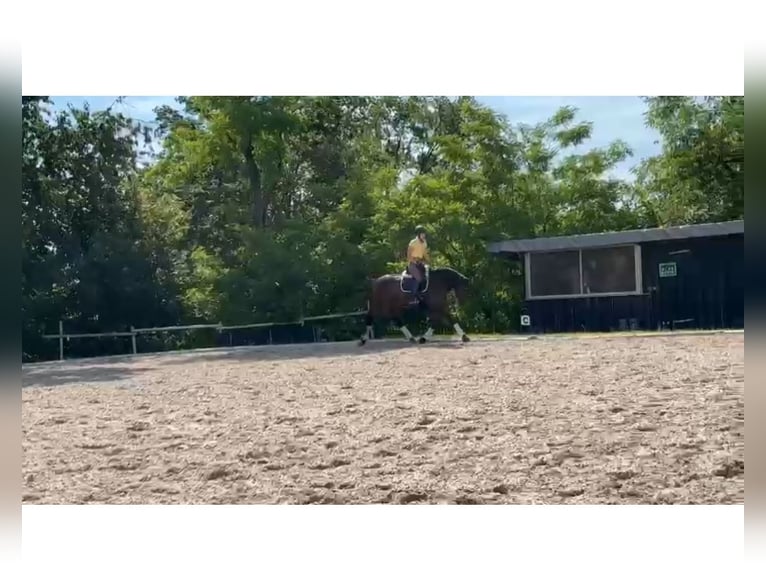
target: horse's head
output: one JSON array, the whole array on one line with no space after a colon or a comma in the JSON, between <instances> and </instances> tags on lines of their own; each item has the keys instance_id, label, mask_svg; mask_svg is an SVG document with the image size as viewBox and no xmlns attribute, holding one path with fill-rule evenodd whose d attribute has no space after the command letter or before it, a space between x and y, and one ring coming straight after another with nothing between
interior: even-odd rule
<instances>
[{"instance_id":1,"label":"horse's head","mask_svg":"<svg viewBox=\"0 0 766 574\"><path fill-rule=\"evenodd\" d=\"M453 291L458 301L458 304L462 304L466 299L469 293L470 280L465 276L453 269L444 267L434 270L432 270L431 275L433 277L435 273L443 276L444 284L448 291Z\"/></svg>"},{"instance_id":2,"label":"horse's head","mask_svg":"<svg viewBox=\"0 0 766 574\"><path fill-rule=\"evenodd\" d=\"M462 305L468 296L470 283L469 279L465 276L455 271L456 276L454 280L452 288L458 301L458 303Z\"/></svg>"}]
</instances>

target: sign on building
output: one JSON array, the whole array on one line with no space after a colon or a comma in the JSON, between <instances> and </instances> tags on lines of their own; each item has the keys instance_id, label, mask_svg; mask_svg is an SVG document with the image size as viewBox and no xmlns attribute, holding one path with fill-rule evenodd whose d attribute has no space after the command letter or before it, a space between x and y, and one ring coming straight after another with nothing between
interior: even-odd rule
<instances>
[{"instance_id":1,"label":"sign on building","mask_svg":"<svg viewBox=\"0 0 766 574\"><path fill-rule=\"evenodd\" d=\"M676 262L667 262L659 264L659 277L673 277L677 276L677 266Z\"/></svg>"}]
</instances>

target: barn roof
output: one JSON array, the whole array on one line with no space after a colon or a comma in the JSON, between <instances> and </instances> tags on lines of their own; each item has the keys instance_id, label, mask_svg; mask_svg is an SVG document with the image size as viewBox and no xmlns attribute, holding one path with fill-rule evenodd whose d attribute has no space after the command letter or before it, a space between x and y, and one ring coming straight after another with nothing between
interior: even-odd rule
<instances>
[{"instance_id":1,"label":"barn roof","mask_svg":"<svg viewBox=\"0 0 766 574\"><path fill-rule=\"evenodd\" d=\"M716 223L710 223L661 228L656 228L555 237L546 237L526 239L508 240L490 243L487 248L490 253L523 253L613 246L617 245L718 236L737 234L744 234L744 220Z\"/></svg>"}]
</instances>

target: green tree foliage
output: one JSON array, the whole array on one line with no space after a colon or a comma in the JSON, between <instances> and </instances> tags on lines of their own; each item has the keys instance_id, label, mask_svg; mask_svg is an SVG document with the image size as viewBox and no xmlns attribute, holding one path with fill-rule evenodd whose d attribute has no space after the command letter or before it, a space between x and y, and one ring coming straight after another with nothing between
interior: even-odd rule
<instances>
[{"instance_id":1,"label":"green tree foliage","mask_svg":"<svg viewBox=\"0 0 766 574\"><path fill-rule=\"evenodd\" d=\"M644 219L648 225L665 225L739 219L744 218L744 97L655 97L646 99L649 105L648 124L661 133L663 144L663 153L644 162L638 172L637 198Z\"/></svg>"},{"instance_id":2,"label":"green tree foliage","mask_svg":"<svg viewBox=\"0 0 766 574\"><path fill-rule=\"evenodd\" d=\"M563 108L539 126L516 125L469 97L178 97L180 108L158 107L156 127L151 133L119 113L72 109L51 113L48 98L23 98L23 242L22 301L25 358L40 358L48 352L40 336L65 318L69 330L120 330L128 327L206 321L240 324L354 310L365 306L369 278L403 268L405 248L418 222L429 226L435 263L454 267L474 279L474 298L460 313L470 330L515 329L522 285L509 266L486 255L486 243L505 238L603 231L640 226L743 216L744 100L735 98L651 98L646 121L663 135L663 154L641 165L636 184L609 175L632 151L621 141L582 154L577 147L591 137L592 124L578 121L575 108ZM161 151L143 168L139 150L152 137L161 139Z\"/></svg>"},{"instance_id":3,"label":"green tree foliage","mask_svg":"<svg viewBox=\"0 0 766 574\"><path fill-rule=\"evenodd\" d=\"M173 315L175 295L167 290L157 274L157 252L150 251L144 239L147 235L136 185L137 139L144 135L128 118L109 112L91 113L87 108L50 114L47 98L23 98L22 103L23 130L22 211L22 279L23 349L32 355L41 331L54 329L59 319L65 319L73 329L122 329L129 325L129 317L136 324L167 320Z\"/></svg>"}]
</instances>

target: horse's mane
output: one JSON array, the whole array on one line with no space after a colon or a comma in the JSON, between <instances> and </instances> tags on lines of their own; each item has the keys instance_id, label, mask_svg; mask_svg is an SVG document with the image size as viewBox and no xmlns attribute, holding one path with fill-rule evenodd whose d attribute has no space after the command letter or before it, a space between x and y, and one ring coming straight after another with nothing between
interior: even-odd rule
<instances>
[{"instance_id":1,"label":"horse's mane","mask_svg":"<svg viewBox=\"0 0 766 574\"><path fill-rule=\"evenodd\" d=\"M442 274L451 275L464 281L468 281L467 277L461 273L449 267L435 267L430 269L430 275L437 274Z\"/></svg>"}]
</instances>

